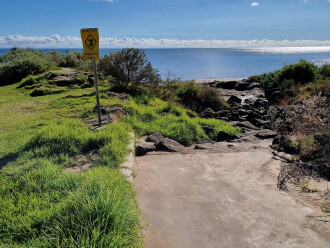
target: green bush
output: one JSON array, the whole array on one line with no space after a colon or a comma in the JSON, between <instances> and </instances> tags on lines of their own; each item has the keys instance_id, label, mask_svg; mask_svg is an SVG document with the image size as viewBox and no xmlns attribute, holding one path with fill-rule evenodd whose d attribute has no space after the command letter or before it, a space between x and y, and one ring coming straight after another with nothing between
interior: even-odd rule
<instances>
[{"instance_id":1,"label":"green bush","mask_svg":"<svg viewBox=\"0 0 330 248\"><path fill-rule=\"evenodd\" d=\"M316 77L316 67L312 64L304 60L300 60L300 62L296 64L284 66L281 71L279 76L279 80L281 84L286 80L293 80L295 84L301 83L302 84L306 84L306 83L314 81Z\"/></svg>"},{"instance_id":2,"label":"green bush","mask_svg":"<svg viewBox=\"0 0 330 248\"><path fill-rule=\"evenodd\" d=\"M211 88L204 88L200 85L192 81L186 82L179 85L177 91L177 96L181 104L195 111L202 111L206 108L211 108L216 111L229 108L229 105L222 99L218 95L215 89Z\"/></svg>"},{"instance_id":3,"label":"green bush","mask_svg":"<svg viewBox=\"0 0 330 248\"><path fill-rule=\"evenodd\" d=\"M20 81L29 75L35 75L48 70L55 67L55 65L48 57L43 51L41 51L30 49L23 49L13 48L8 52L0 56L0 86L5 85L16 83Z\"/></svg>"},{"instance_id":4,"label":"green bush","mask_svg":"<svg viewBox=\"0 0 330 248\"><path fill-rule=\"evenodd\" d=\"M304 60L300 60L300 62L296 64L288 65L284 66L281 70L263 74L258 77L254 77L264 84L266 88L275 88L286 89L298 84L304 84L312 82L316 79L317 75L317 67L314 65Z\"/></svg>"},{"instance_id":5,"label":"green bush","mask_svg":"<svg viewBox=\"0 0 330 248\"><path fill-rule=\"evenodd\" d=\"M324 65L320 68L319 69L319 73L323 79L328 78L330 77L330 65L326 64Z\"/></svg>"},{"instance_id":6,"label":"green bush","mask_svg":"<svg viewBox=\"0 0 330 248\"><path fill-rule=\"evenodd\" d=\"M55 51L49 52L48 55L50 59L51 60L55 62L56 64L57 65L61 67L71 67L83 69L87 67L88 69L89 67L88 62L84 61L83 58L83 53L78 51L70 52L68 49L65 54L62 53L56 50Z\"/></svg>"},{"instance_id":7,"label":"green bush","mask_svg":"<svg viewBox=\"0 0 330 248\"><path fill-rule=\"evenodd\" d=\"M131 48L127 48L117 52L113 52L107 55L100 59L98 66L100 72L107 76L112 76L114 79L117 85L121 85L125 89L127 89L130 83L133 88L139 85L150 86L156 84L158 85L160 81L160 77L157 70L153 68L147 60L144 52L138 49Z\"/></svg>"}]
</instances>

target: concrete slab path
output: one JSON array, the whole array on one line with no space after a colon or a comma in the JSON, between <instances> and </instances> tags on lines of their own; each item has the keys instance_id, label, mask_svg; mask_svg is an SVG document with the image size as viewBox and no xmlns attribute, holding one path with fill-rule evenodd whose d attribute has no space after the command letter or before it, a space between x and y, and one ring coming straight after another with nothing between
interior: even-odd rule
<instances>
[{"instance_id":1,"label":"concrete slab path","mask_svg":"<svg viewBox=\"0 0 330 248\"><path fill-rule=\"evenodd\" d=\"M251 146L247 149L239 149L239 144L232 150L218 148L211 152L203 151L196 151L190 154L174 154L168 153L147 155L137 158L137 168L134 182L139 204L146 227L144 231L146 248L208 248L281 247L314 248L330 247L329 223L320 223L313 218L320 213L295 201L290 195L277 189L277 178L281 162L272 158L271 151L265 147Z\"/></svg>"}]
</instances>

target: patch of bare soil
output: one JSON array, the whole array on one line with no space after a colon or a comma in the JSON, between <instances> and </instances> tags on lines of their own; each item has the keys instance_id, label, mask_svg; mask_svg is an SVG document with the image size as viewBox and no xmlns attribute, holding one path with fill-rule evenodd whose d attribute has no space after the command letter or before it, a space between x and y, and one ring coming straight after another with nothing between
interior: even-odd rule
<instances>
[{"instance_id":1,"label":"patch of bare soil","mask_svg":"<svg viewBox=\"0 0 330 248\"><path fill-rule=\"evenodd\" d=\"M94 155L88 154L79 154L81 155L77 155L73 160L71 164L69 164L65 171L73 173L79 173L87 171L93 166L93 161L95 160Z\"/></svg>"}]
</instances>

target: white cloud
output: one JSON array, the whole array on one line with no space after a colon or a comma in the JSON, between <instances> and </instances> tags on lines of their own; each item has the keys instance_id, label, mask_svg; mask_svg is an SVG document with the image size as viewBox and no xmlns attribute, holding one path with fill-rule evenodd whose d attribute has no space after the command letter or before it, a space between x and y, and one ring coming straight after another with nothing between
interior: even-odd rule
<instances>
[{"instance_id":1,"label":"white cloud","mask_svg":"<svg viewBox=\"0 0 330 248\"><path fill-rule=\"evenodd\" d=\"M260 40L207 40L199 39L189 40L167 39L163 39L143 38L139 39L135 38L104 38L100 37L100 48L121 48L125 47L148 48L249 48L272 47L305 47L326 46L330 46L330 40L319 41L317 40L271 40L266 39ZM80 37L74 37L70 36L64 37L56 34L50 37L27 37L19 35L0 37L0 48L10 48L15 46L20 47L45 48L82 48L82 42Z\"/></svg>"},{"instance_id":2,"label":"white cloud","mask_svg":"<svg viewBox=\"0 0 330 248\"><path fill-rule=\"evenodd\" d=\"M259 3L257 2L252 2L250 6L253 7L259 6Z\"/></svg>"}]
</instances>

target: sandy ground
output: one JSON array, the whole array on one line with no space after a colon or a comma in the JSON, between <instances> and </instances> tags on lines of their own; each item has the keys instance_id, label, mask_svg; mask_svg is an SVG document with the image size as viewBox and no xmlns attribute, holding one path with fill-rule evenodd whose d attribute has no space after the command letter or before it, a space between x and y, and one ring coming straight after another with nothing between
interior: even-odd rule
<instances>
[{"instance_id":1,"label":"sandy ground","mask_svg":"<svg viewBox=\"0 0 330 248\"><path fill-rule=\"evenodd\" d=\"M146 248L177 248L218 247L224 248L235 247L239 248L250 247L285 247L314 248L330 247L330 222L317 219L323 214L310 206L304 205L293 196L277 189L277 178L281 162L273 157L269 147L270 141L263 141L259 143L217 143L209 146L214 148L200 151L188 151L184 154L156 153L137 158L136 176L134 182L139 204L146 227L144 232Z\"/></svg>"}]
</instances>

